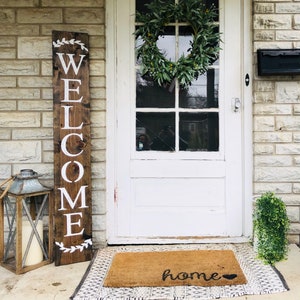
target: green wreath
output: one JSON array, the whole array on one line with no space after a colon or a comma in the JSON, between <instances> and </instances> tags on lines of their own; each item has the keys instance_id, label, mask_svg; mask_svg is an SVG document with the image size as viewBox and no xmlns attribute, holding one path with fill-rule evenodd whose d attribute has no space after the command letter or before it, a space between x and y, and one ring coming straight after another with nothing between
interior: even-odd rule
<instances>
[{"instance_id":1,"label":"green wreath","mask_svg":"<svg viewBox=\"0 0 300 300\"><path fill-rule=\"evenodd\" d=\"M186 88L196 79L207 71L209 67L218 59L220 49L219 45L221 40L217 22L218 13L216 8L213 5L208 9L202 0L179 0L177 4L172 0L165 1L163 0L154 0L149 4L145 4L149 12L144 14L137 12L136 16L136 20L139 24L135 32L136 39L141 38L142 44L137 47L137 58L141 60L142 70L142 76L149 75L159 86L166 86L171 84L176 78L179 84L182 88ZM186 23L193 29L193 36L187 56L181 55L176 62L168 60L162 52L157 46L158 37L165 34L165 26L176 21L181 23Z\"/></svg>"}]
</instances>

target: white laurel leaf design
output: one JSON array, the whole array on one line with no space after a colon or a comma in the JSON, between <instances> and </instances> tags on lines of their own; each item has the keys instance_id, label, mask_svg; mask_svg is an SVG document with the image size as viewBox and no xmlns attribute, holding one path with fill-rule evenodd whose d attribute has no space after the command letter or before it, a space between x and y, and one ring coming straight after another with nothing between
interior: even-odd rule
<instances>
[{"instance_id":1,"label":"white laurel leaf design","mask_svg":"<svg viewBox=\"0 0 300 300\"><path fill-rule=\"evenodd\" d=\"M87 239L82 243L80 245L72 246L69 248L64 246L63 242L59 243L60 242L55 242L55 243L59 248L59 249L65 253L73 253L78 250L81 252L89 247L89 245L92 245L92 241L91 239Z\"/></svg>"},{"instance_id":2,"label":"white laurel leaf design","mask_svg":"<svg viewBox=\"0 0 300 300\"><path fill-rule=\"evenodd\" d=\"M76 44L80 46L82 50L84 50L88 52L89 51L88 48L86 48L84 43L82 42L80 41L82 40L77 40L73 39L67 40L64 38L62 38L61 42L59 39L55 42L54 40L53 42L53 46L56 48L58 48L64 45L69 45L69 44L73 45Z\"/></svg>"}]
</instances>

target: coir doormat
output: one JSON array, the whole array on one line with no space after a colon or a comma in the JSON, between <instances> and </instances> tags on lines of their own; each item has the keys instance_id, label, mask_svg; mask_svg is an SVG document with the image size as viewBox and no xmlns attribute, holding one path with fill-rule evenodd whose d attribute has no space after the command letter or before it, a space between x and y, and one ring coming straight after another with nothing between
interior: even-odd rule
<instances>
[{"instance_id":1,"label":"coir doormat","mask_svg":"<svg viewBox=\"0 0 300 300\"><path fill-rule=\"evenodd\" d=\"M71 297L71 299L78 300L82 299L87 300L119 300L123 299L130 300L181 300L214 299L229 298L250 295L262 295L286 292L288 288L283 278L275 268L264 264L256 258L256 254L250 244L218 244L166 245L126 246L121 246L107 247L97 251L80 283ZM106 278L112 265L114 257L119 253L149 252L197 251L200 250L232 250L247 281L243 284L212 286L183 285L161 286L115 287L104 287L105 278ZM171 279L171 273L174 278L179 275L171 269L169 274L168 271L165 273L166 281ZM224 273L220 271L212 271L222 275L231 275L239 272L225 270ZM190 271L183 271L179 276L181 279L192 275L185 275L185 273L189 274L195 270ZM217 275L210 274L207 278L211 277L218 278ZM204 273L201 269L194 271ZM147 267L144 267L145 272Z\"/></svg>"},{"instance_id":2,"label":"coir doormat","mask_svg":"<svg viewBox=\"0 0 300 300\"><path fill-rule=\"evenodd\" d=\"M110 268L104 282L104 287L159 287L192 285L197 286L219 286L245 284L247 281L232 250L191 250L189 251L136 252L119 253L115 254Z\"/></svg>"}]
</instances>

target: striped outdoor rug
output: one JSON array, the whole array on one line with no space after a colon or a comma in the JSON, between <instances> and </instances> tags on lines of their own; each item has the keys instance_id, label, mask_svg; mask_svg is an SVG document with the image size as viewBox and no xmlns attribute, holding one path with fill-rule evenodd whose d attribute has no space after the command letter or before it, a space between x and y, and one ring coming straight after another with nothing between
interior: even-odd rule
<instances>
[{"instance_id":1,"label":"striped outdoor rug","mask_svg":"<svg viewBox=\"0 0 300 300\"><path fill-rule=\"evenodd\" d=\"M260 260L256 259L256 255L253 250L251 245L247 244L202 244L182 245L157 245L135 246L124 246L108 247L98 250L96 254L81 282L70 299L101 300L99 299L116 300L135 300L171 300L212 299L229 298L247 295L259 295L286 292L288 288L281 274L274 268L268 265L263 264ZM247 283L238 285L212 286L207 287L188 285L164 287L126 287L122 288L104 287L103 283L109 270L115 254L127 252L147 252L176 251L183 251L186 250L232 250L246 278Z\"/></svg>"}]
</instances>

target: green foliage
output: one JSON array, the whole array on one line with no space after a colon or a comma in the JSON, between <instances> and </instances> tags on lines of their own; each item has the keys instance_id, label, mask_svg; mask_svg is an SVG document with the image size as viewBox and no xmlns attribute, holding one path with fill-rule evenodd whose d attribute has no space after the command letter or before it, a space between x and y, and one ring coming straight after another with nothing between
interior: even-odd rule
<instances>
[{"instance_id":1,"label":"green foliage","mask_svg":"<svg viewBox=\"0 0 300 300\"><path fill-rule=\"evenodd\" d=\"M267 263L272 265L277 262L283 260L287 254L288 245L287 234L289 226L289 220L286 211L286 207L284 203L280 198L276 197L274 193L270 192L267 192L257 199L254 218L254 232L258 241L258 257Z\"/></svg>"},{"instance_id":2,"label":"green foliage","mask_svg":"<svg viewBox=\"0 0 300 300\"><path fill-rule=\"evenodd\" d=\"M220 49L219 45L220 41L220 35L217 22L217 10L213 5L207 9L203 0L180 0L177 5L172 1L155 0L147 5L148 13L142 14L137 12L136 21L142 24L137 27L135 34L137 40L139 37L142 41L142 45L137 48L137 57L142 61L142 75L148 75L161 86L169 84L176 78L182 88L187 88L193 80L205 73L208 69L218 58ZM179 57L177 61L173 62L167 59L162 51L158 48L156 43L159 37L164 34L165 26L176 21L186 23L192 28L193 34L193 38L188 51L188 55Z\"/></svg>"}]
</instances>

